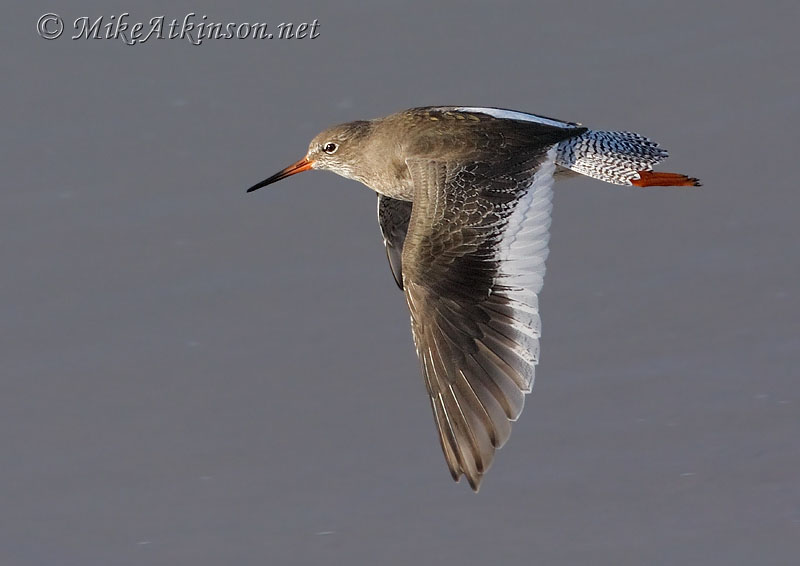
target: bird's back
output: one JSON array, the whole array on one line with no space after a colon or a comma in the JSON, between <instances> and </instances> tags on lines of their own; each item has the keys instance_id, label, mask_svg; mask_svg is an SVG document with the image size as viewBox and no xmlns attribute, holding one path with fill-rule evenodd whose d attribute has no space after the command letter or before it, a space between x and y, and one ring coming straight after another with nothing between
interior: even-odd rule
<instances>
[{"instance_id":1,"label":"bird's back","mask_svg":"<svg viewBox=\"0 0 800 566\"><path fill-rule=\"evenodd\" d=\"M587 129L574 124L546 119L539 121L511 119L461 107L419 107L400 112L374 121L371 135L374 143L367 144L368 161L382 170L374 174L369 186L381 194L403 200L413 200L413 188L406 173L406 162L411 159L425 159L467 164L471 162L500 163L517 159L529 152L534 152L585 133Z\"/></svg>"}]
</instances>

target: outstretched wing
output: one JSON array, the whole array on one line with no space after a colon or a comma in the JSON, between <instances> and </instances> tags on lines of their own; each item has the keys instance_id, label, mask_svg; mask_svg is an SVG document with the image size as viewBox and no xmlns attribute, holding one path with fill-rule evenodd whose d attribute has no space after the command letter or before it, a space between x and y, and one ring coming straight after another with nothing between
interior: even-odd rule
<instances>
[{"instance_id":1,"label":"outstretched wing","mask_svg":"<svg viewBox=\"0 0 800 566\"><path fill-rule=\"evenodd\" d=\"M404 290L411 313L412 329L445 458L455 481L463 474L476 492L497 450L509 439L511 424L522 412L525 394L531 390L539 351L540 322L537 297L545 271L556 150L553 144L508 154L503 160L462 162L416 159L407 161L415 189L413 210L402 256Z\"/></svg>"},{"instance_id":2,"label":"outstretched wing","mask_svg":"<svg viewBox=\"0 0 800 566\"><path fill-rule=\"evenodd\" d=\"M387 256L394 279L399 288L403 290L402 269L402 253L412 209L412 202L392 198L378 194L378 213L379 225L386 249Z\"/></svg>"}]
</instances>

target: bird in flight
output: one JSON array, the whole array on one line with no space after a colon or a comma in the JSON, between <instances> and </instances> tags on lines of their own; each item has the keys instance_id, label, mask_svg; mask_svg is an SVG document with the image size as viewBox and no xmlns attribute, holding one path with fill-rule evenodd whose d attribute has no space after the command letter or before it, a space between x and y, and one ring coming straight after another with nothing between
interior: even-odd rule
<instances>
[{"instance_id":1,"label":"bird in flight","mask_svg":"<svg viewBox=\"0 0 800 566\"><path fill-rule=\"evenodd\" d=\"M300 172L314 169L327 170L362 183L378 193L378 218L392 274L399 288L403 290L411 316L412 333L445 459L455 482L463 475L476 492L496 453L509 438L512 423L521 415L525 396L532 388L541 332L538 299L545 271L554 179L579 174L615 184L633 186L700 186L698 179L679 174L652 171L654 166L668 156L666 151L642 135L630 132L592 130L577 124L516 111L484 107L439 106L415 108L373 120L346 123L325 130L312 139L305 157L249 189L248 193Z\"/></svg>"}]
</instances>

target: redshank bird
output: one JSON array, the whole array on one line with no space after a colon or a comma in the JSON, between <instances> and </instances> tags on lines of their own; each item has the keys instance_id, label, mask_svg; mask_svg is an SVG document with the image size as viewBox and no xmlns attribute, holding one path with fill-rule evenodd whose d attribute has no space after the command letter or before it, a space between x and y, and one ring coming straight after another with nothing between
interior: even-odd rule
<instances>
[{"instance_id":1,"label":"redshank bird","mask_svg":"<svg viewBox=\"0 0 800 566\"><path fill-rule=\"evenodd\" d=\"M654 166L668 156L666 150L637 133L591 130L579 124L498 108L445 106L415 108L377 119L344 123L321 132L311 142L304 158L250 188L249 192L309 169L327 170L362 183L378 193L378 219L392 273L410 308L412 333L445 459L455 482L463 475L476 492L497 450L504 445L533 385L541 332L538 299L545 271L554 177L580 174L610 183L633 186L699 186L699 180L679 174L652 171Z\"/></svg>"}]
</instances>

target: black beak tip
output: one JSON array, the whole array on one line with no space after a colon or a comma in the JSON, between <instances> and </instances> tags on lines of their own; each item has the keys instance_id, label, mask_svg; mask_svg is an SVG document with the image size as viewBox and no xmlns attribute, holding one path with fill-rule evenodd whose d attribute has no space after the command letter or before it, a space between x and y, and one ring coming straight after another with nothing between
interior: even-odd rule
<instances>
[{"instance_id":1,"label":"black beak tip","mask_svg":"<svg viewBox=\"0 0 800 566\"><path fill-rule=\"evenodd\" d=\"M246 193L250 193L255 191L276 181L276 176L274 176L269 178L254 185L247 189Z\"/></svg>"}]
</instances>

